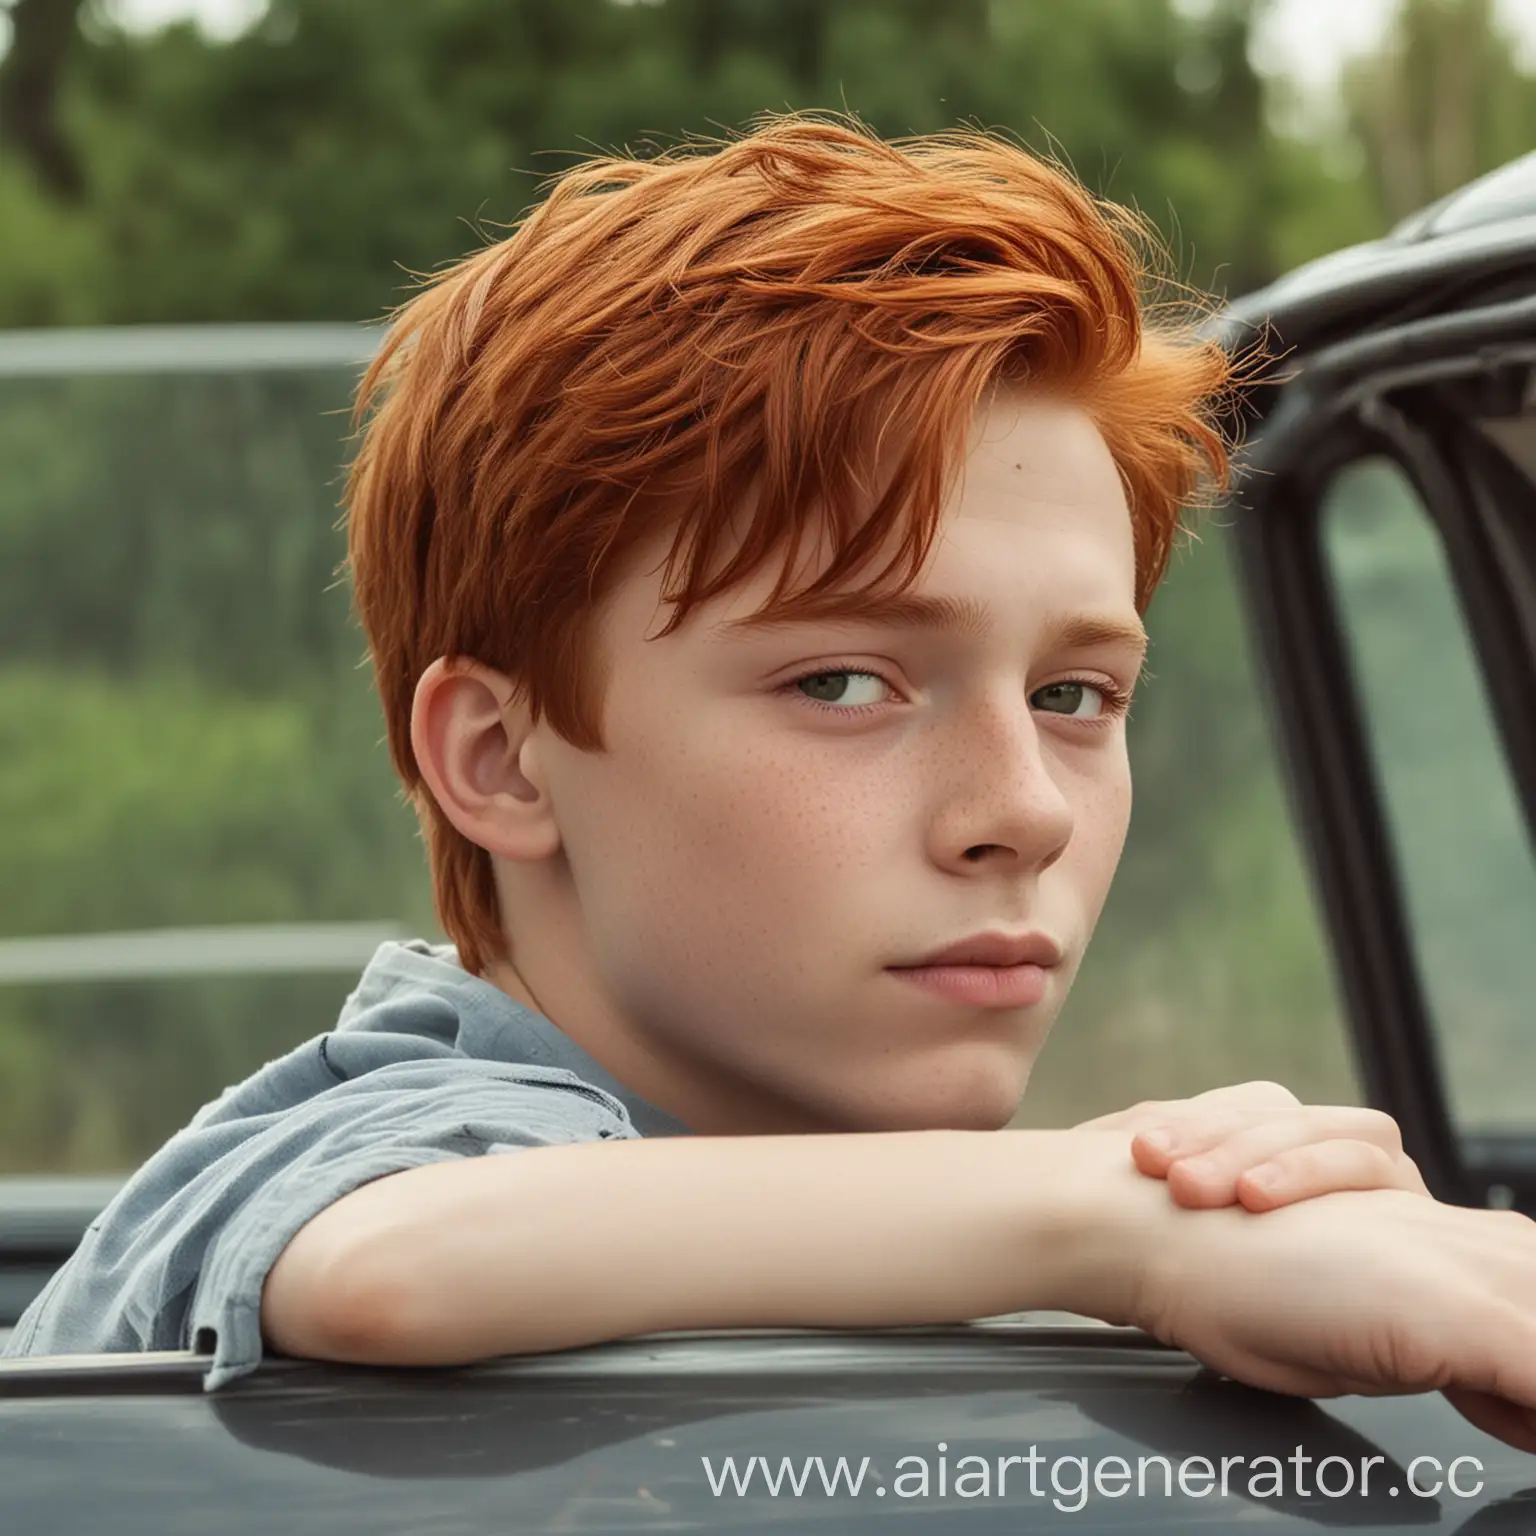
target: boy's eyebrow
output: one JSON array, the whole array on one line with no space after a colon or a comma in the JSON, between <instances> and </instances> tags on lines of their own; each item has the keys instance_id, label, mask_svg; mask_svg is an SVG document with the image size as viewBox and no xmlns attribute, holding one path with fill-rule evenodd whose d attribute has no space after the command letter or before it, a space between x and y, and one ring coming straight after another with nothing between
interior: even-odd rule
<instances>
[{"instance_id":1,"label":"boy's eyebrow","mask_svg":"<svg viewBox=\"0 0 1536 1536\"><path fill-rule=\"evenodd\" d=\"M813 618L765 615L753 615L716 626L718 635L727 640L808 624L848 622L936 632L977 640L988 638L993 628L991 611L985 603L969 597L937 596L908 592L862 599L841 613ZM1053 645L1068 648L1083 648L1106 644L1122 644L1144 654L1149 640L1141 623L1101 615L1075 615L1052 626L1049 638Z\"/></svg>"}]
</instances>

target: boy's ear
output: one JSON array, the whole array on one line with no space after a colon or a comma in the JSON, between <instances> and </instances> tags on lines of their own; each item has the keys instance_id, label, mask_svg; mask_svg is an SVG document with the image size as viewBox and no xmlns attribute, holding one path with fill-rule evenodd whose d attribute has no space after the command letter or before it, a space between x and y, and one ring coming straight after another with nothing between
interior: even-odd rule
<instances>
[{"instance_id":1,"label":"boy's ear","mask_svg":"<svg viewBox=\"0 0 1536 1536\"><path fill-rule=\"evenodd\" d=\"M561 844L527 709L505 676L472 660L437 658L426 668L415 689L411 721L412 750L425 784L448 821L471 842L503 858L524 862L551 857Z\"/></svg>"}]
</instances>

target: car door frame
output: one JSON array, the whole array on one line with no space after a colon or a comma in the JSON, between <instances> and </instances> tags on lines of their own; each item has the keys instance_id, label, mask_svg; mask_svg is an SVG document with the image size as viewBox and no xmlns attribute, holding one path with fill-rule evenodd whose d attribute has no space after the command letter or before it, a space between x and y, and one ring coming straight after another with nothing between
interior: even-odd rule
<instances>
[{"instance_id":1,"label":"car door frame","mask_svg":"<svg viewBox=\"0 0 1536 1536\"><path fill-rule=\"evenodd\" d=\"M1327 924L1365 1090L1371 1103L1393 1114L1433 1193L1460 1204L1536 1206L1536 1137L1460 1139L1453 1130L1429 1012L1405 910L1402 883L1357 685L1338 687L1353 671L1322 543L1322 499L1333 476L1345 465L1369 454L1389 456L1409 480L1439 536L1499 729L1506 762L1536 841L1536 612L1512 578L1511 557L1536 571L1536 520L1511 518L1510 485L1499 478L1518 474L1455 410L1456 392L1496 387L1507 374L1536 363L1536 297L1529 292L1368 330L1362 336L1285 357L1288 380L1273 393L1241 466L1236 545L1250 623L1265 668L1291 794ZM1259 304L1244 317L1247 335L1262 316L1272 341L1285 331Z\"/></svg>"}]
</instances>

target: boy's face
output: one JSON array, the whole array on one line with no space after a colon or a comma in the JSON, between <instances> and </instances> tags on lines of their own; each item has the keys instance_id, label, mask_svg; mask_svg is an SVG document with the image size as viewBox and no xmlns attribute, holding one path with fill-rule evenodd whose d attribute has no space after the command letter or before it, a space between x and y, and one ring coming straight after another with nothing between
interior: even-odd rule
<instances>
[{"instance_id":1,"label":"boy's face","mask_svg":"<svg viewBox=\"0 0 1536 1536\"><path fill-rule=\"evenodd\" d=\"M472 829L493 850L513 959L491 978L541 1009L633 1089L703 1133L1001 1127L1010 1120L1093 930L1123 846L1132 801L1122 706L1143 663L1131 527L1121 480L1100 434L1079 408L1005 392L978 419L972 454L914 594L974 604L987 615L986 634L841 620L731 633L771 592L774 569L696 611L679 630L659 641L662 540L637 566L603 612L605 754L578 752L541 724L526 736L519 768L544 793ZM987 1005L940 995L892 971L982 932L1040 935L1061 953L1034 1002ZM548 840L540 845L527 830L542 813Z\"/></svg>"}]
</instances>

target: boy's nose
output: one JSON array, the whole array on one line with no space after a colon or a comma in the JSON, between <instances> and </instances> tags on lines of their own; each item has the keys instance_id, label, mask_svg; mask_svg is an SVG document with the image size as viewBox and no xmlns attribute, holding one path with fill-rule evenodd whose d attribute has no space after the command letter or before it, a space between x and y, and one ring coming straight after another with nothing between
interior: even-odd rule
<instances>
[{"instance_id":1,"label":"boy's nose","mask_svg":"<svg viewBox=\"0 0 1536 1536\"><path fill-rule=\"evenodd\" d=\"M1057 860L1068 845L1074 826L1074 811L1042 749L1039 730L1027 705L991 729L974 733L956 748L954 786L935 827L938 859L965 870L983 861L1010 858L1025 869L1045 869Z\"/></svg>"}]
</instances>

